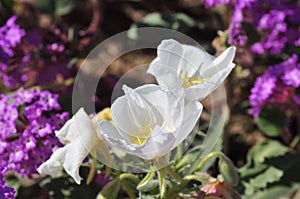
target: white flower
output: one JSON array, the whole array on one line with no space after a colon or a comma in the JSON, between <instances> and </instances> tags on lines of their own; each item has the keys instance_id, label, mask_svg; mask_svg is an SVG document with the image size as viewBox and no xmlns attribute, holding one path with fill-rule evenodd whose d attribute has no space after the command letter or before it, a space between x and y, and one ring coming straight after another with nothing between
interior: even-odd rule
<instances>
[{"instance_id":1,"label":"white flower","mask_svg":"<svg viewBox=\"0 0 300 199\"><path fill-rule=\"evenodd\" d=\"M95 155L96 151L102 153L106 153L106 146L104 142L98 136L96 130L95 125L97 121L97 116L92 120L85 112L82 107L60 130L55 132L57 136L61 143L66 145L56 150L46 162L39 166L38 171L41 174L46 174L54 176L61 172L63 169L74 179L77 184L80 184L81 178L79 174L79 168L84 160L88 155L89 153L93 153Z\"/></svg>"},{"instance_id":2,"label":"white flower","mask_svg":"<svg viewBox=\"0 0 300 199\"><path fill-rule=\"evenodd\" d=\"M111 108L112 122L106 121L102 121L97 124L102 137L108 142L111 147L115 147L135 156L148 160L163 156L180 144L189 134L194 127L202 111L202 106L200 102L192 101L185 104L183 94L177 91L176 93L172 92L157 85L149 84L133 89L123 86L123 88L125 95L119 98L112 104Z\"/></svg>"},{"instance_id":3,"label":"white flower","mask_svg":"<svg viewBox=\"0 0 300 199\"><path fill-rule=\"evenodd\" d=\"M170 40L163 40L159 46L157 51L158 57L152 61L147 72L154 75L159 85L164 86L175 91L180 87L185 88L185 98L188 100L202 100L219 86L229 74L236 64L232 63L234 57L236 48L233 46L228 48L219 56L215 58L206 52L198 48L188 45L184 45L172 39Z\"/></svg>"}]
</instances>

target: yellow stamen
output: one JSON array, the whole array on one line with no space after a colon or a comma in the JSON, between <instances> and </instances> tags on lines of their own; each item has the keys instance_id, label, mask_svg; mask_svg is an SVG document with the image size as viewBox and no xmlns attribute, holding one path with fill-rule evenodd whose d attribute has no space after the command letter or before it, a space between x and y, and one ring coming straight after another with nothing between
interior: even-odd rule
<instances>
[{"instance_id":1,"label":"yellow stamen","mask_svg":"<svg viewBox=\"0 0 300 199\"><path fill-rule=\"evenodd\" d=\"M90 183L91 183L95 174L97 162L95 155L96 155L94 152L92 159L92 165L90 169L88 177L86 182L88 186Z\"/></svg>"},{"instance_id":2,"label":"yellow stamen","mask_svg":"<svg viewBox=\"0 0 300 199\"><path fill-rule=\"evenodd\" d=\"M183 71L181 69L179 76L183 83L182 84L183 87L186 88L190 87L195 85L204 83L204 80L196 77L188 77L188 73L186 71L183 75Z\"/></svg>"},{"instance_id":3,"label":"yellow stamen","mask_svg":"<svg viewBox=\"0 0 300 199\"><path fill-rule=\"evenodd\" d=\"M146 126L142 126L141 128L140 126L140 133L138 133L142 135L132 137L131 140L132 144L141 145L143 145L147 140L151 134L152 133L152 129L150 127Z\"/></svg>"},{"instance_id":4,"label":"yellow stamen","mask_svg":"<svg viewBox=\"0 0 300 199\"><path fill-rule=\"evenodd\" d=\"M110 108L104 108L103 110L97 113L97 119L98 121L105 120L111 121L112 119L111 115Z\"/></svg>"}]
</instances>

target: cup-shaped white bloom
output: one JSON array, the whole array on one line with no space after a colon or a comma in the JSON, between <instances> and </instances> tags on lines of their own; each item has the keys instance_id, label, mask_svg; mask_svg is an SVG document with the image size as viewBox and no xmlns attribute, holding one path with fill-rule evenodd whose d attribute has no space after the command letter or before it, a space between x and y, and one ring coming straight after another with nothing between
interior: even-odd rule
<instances>
[{"instance_id":1,"label":"cup-shaped white bloom","mask_svg":"<svg viewBox=\"0 0 300 199\"><path fill-rule=\"evenodd\" d=\"M171 39L169 40L163 40L158 47L157 54L158 54L157 58L152 61L147 72L154 75L159 85L164 86L175 91L180 87L183 87L185 91L185 98L188 100L201 100L211 93L213 91L222 83L236 65L233 62L236 48L233 46L228 48L219 56L215 58L206 52L193 46L180 44L180 43Z\"/></svg>"},{"instance_id":2,"label":"cup-shaped white bloom","mask_svg":"<svg viewBox=\"0 0 300 199\"><path fill-rule=\"evenodd\" d=\"M100 121L98 124L99 132L104 139L108 142L111 147L115 147L135 156L148 160L163 156L169 152L177 146L187 137L194 127L202 111L202 106L200 102L194 101L188 102L186 105L184 98L183 93L177 92L175 93L160 86L151 84L149 84L133 89L123 86L123 88L125 95L119 98L112 104L111 108L112 122L106 121Z\"/></svg>"},{"instance_id":3,"label":"cup-shaped white bloom","mask_svg":"<svg viewBox=\"0 0 300 199\"><path fill-rule=\"evenodd\" d=\"M63 169L74 179L77 184L80 184L81 178L79 174L79 169L83 161L88 155L88 154L97 150L102 150L102 152L105 152L106 146L103 140L99 139L95 126L97 121L96 116L93 120L88 116L82 108L59 130L55 132L56 136L57 136L61 143L66 145L56 150L46 162L39 166L38 171L41 174L46 174L54 176L61 172Z\"/></svg>"}]
</instances>

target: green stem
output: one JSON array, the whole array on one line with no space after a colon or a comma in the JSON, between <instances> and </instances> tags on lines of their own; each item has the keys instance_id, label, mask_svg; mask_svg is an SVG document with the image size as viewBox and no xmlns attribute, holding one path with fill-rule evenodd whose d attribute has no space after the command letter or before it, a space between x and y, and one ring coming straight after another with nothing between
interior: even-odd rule
<instances>
[{"instance_id":1,"label":"green stem","mask_svg":"<svg viewBox=\"0 0 300 199\"><path fill-rule=\"evenodd\" d=\"M178 152L176 154L175 165L181 160L182 154L182 142L180 145L179 144L176 150Z\"/></svg>"},{"instance_id":2,"label":"green stem","mask_svg":"<svg viewBox=\"0 0 300 199\"><path fill-rule=\"evenodd\" d=\"M183 180L179 174L177 174L169 165L163 168L163 169L165 172L166 173L178 181L180 182L178 183L182 183L183 181Z\"/></svg>"},{"instance_id":3,"label":"green stem","mask_svg":"<svg viewBox=\"0 0 300 199\"><path fill-rule=\"evenodd\" d=\"M202 176L196 175L187 175L189 176L185 176L183 179L186 181L189 181L194 180L198 181L202 183L206 182L208 180L206 180L202 178L200 177Z\"/></svg>"},{"instance_id":4,"label":"green stem","mask_svg":"<svg viewBox=\"0 0 300 199\"><path fill-rule=\"evenodd\" d=\"M158 171L157 169L157 173L159 182L160 195L161 199L165 199L166 197L166 184L164 176L165 176L164 171L163 169L159 169Z\"/></svg>"},{"instance_id":5,"label":"green stem","mask_svg":"<svg viewBox=\"0 0 300 199\"><path fill-rule=\"evenodd\" d=\"M290 144L290 147L294 149L299 143L300 141L300 135L296 135Z\"/></svg>"},{"instance_id":6,"label":"green stem","mask_svg":"<svg viewBox=\"0 0 300 199\"><path fill-rule=\"evenodd\" d=\"M119 176L121 181L125 179L129 179L136 183L139 183L140 181L140 179L136 176L132 174L128 173L122 173L124 174L120 174L120 176Z\"/></svg>"},{"instance_id":7,"label":"green stem","mask_svg":"<svg viewBox=\"0 0 300 199\"><path fill-rule=\"evenodd\" d=\"M137 189L140 190L149 183L150 179L151 181L155 175L155 169L151 166L148 172L141 182L138 184Z\"/></svg>"},{"instance_id":8,"label":"green stem","mask_svg":"<svg viewBox=\"0 0 300 199\"><path fill-rule=\"evenodd\" d=\"M218 151L213 152L209 153L206 157L202 159L198 165L193 169L191 173L193 173L202 169L205 164L212 158L214 157L218 157L223 159L225 158L223 153Z\"/></svg>"},{"instance_id":9,"label":"green stem","mask_svg":"<svg viewBox=\"0 0 300 199\"><path fill-rule=\"evenodd\" d=\"M127 193L128 195L131 199L135 199L137 198L135 194L133 189L130 187L126 181L126 179L130 179L131 180L137 184L140 182L139 178L132 174L128 173L122 173L124 174L120 174L119 177L122 185L124 189Z\"/></svg>"}]
</instances>

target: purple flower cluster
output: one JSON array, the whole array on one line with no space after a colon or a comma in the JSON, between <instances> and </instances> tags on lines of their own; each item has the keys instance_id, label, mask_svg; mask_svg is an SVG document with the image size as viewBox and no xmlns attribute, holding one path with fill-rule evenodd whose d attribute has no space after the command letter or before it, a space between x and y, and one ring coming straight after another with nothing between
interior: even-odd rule
<instances>
[{"instance_id":1,"label":"purple flower cluster","mask_svg":"<svg viewBox=\"0 0 300 199\"><path fill-rule=\"evenodd\" d=\"M8 20L4 26L0 28L0 81L9 89L15 90L21 86L27 88L36 85L48 85L52 83L56 83L70 77L74 71L66 68L70 60L70 50L64 46L68 46L68 40L64 41L63 38L68 38L62 32L55 28L47 30L39 28L34 28L25 31L19 27L16 23L17 16L13 16ZM46 75L47 79L44 78Z\"/></svg>"},{"instance_id":2,"label":"purple flower cluster","mask_svg":"<svg viewBox=\"0 0 300 199\"><path fill-rule=\"evenodd\" d=\"M252 113L254 116L258 116L263 106L270 105L279 105L283 104L296 97L295 92L295 88L300 87L300 65L298 62L298 55L294 55L285 61L273 66L270 66L264 74L256 79L254 86L251 90L250 101L251 106L252 104Z\"/></svg>"},{"instance_id":3,"label":"purple flower cluster","mask_svg":"<svg viewBox=\"0 0 300 199\"><path fill-rule=\"evenodd\" d=\"M251 51L257 54L261 54L268 52L271 54L277 54L282 52L287 45L291 45L300 46L300 33L299 29L300 17L300 6L295 3L282 0L269 0L265 1L253 0L237 0L234 6L234 10L231 23L229 29L229 43L238 46L244 46L247 44L248 40L246 33L243 27L243 23L248 23L255 27L260 37L251 47Z\"/></svg>"},{"instance_id":4,"label":"purple flower cluster","mask_svg":"<svg viewBox=\"0 0 300 199\"><path fill-rule=\"evenodd\" d=\"M203 0L204 5L205 3L206 8L208 8L216 6L218 4L228 4L232 1L230 0Z\"/></svg>"},{"instance_id":5,"label":"purple flower cluster","mask_svg":"<svg viewBox=\"0 0 300 199\"><path fill-rule=\"evenodd\" d=\"M54 151L60 146L59 142L55 136L53 131L60 128L68 118L68 112L57 113L61 108L58 102L58 95L50 93L49 91L26 90L22 90L12 95L0 95L0 154L1 158L0 167L6 166L8 169L20 174L23 177L31 177L32 174L37 172L36 170L40 164L47 160Z\"/></svg>"},{"instance_id":6,"label":"purple flower cluster","mask_svg":"<svg viewBox=\"0 0 300 199\"><path fill-rule=\"evenodd\" d=\"M11 16L13 17L9 18L4 26L0 27L0 56L1 60L3 59L7 59L12 56L13 56L14 53L13 48L17 46L17 44L20 44L21 42L22 37L25 36L25 32L24 30L20 28L20 26L15 23L15 22L17 18L16 16Z\"/></svg>"},{"instance_id":7,"label":"purple flower cluster","mask_svg":"<svg viewBox=\"0 0 300 199\"><path fill-rule=\"evenodd\" d=\"M7 168L3 167L4 168L0 168L0 198L7 199L14 199L15 190L13 188L7 187L5 180L4 181L5 174L7 170Z\"/></svg>"}]
</instances>

